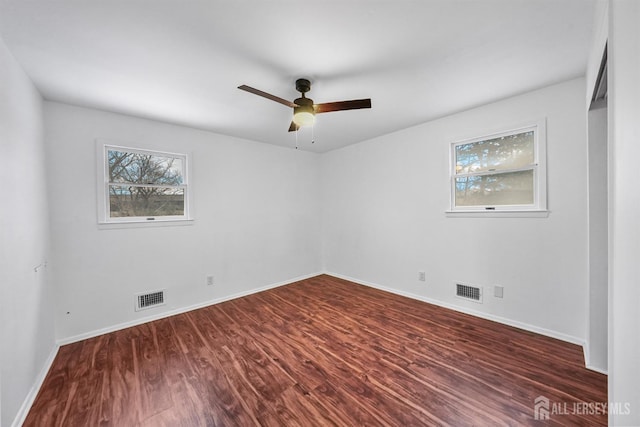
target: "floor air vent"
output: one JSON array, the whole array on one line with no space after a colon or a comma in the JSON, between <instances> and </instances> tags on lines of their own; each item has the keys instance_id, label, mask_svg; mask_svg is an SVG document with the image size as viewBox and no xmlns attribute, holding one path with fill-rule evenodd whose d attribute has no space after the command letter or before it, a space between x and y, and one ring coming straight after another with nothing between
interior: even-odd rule
<instances>
[{"instance_id":1,"label":"floor air vent","mask_svg":"<svg viewBox=\"0 0 640 427\"><path fill-rule=\"evenodd\" d=\"M136 311L142 310L155 307L160 305L164 305L164 291L155 291L150 293L140 294L136 295Z\"/></svg>"},{"instance_id":2,"label":"floor air vent","mask_svg":"<svg viewBox=\"0 0 640 427\"><path fill-rule=\"evenodd\" d=\"M482 289L479 287L471 286L463 284L456 283L456 296L465 299L480 303L482 303Z\"/></svg>"}]
</instances>

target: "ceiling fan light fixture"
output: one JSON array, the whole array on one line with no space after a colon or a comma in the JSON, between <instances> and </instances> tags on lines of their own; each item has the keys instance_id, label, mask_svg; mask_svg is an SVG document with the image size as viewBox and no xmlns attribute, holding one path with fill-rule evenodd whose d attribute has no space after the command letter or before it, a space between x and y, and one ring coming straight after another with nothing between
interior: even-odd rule
<instances>
[{"instance_id":1,"label":"ceiling fan light fixture","mask_svg":"<svg viewBox=\"0 0 640 427\"><path fill-rule=\"evenodd\" d=\"M300 127L313 125L315 121L315 114L312 106L296 106L294 110L293 122Z\"/></svg>"},{"instance_id":2,"label":"ceiling fan light fixture","mask_svg":"<svg viewBox=\"0 0 640 427\"><path fill-rule=\"evenodd\" d=\"M359 99L326 103L314 104L312 99L306 97L305 93L310 91L311 84L308 79L301 78L296 81L296 90L301 93L301 96L292 102L271 94L251 87L246 85L241 85L237 88L276 102L291 108L293 108L293 119L287 131L292 132L299 130L302 126L313 126L316 114L338 111L371 108L371 98Z\"/></svg>"}]
</instances>

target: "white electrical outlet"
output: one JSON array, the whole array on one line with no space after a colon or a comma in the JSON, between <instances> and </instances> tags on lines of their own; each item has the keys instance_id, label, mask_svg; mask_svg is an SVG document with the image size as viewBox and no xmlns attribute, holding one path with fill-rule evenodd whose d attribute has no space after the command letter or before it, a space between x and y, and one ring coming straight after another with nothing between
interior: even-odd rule
<instances>
[{"instance_id":1,"label":"white electrical outlet","mask_svg":"<svg viewBox=\"0 0 640 427\"><path fill-rule=\"evenodd\" d=\"M420 281L426 281L426 272L422 271L420 271L418 275L419 282Z\"/></svg>"},{"instance_id":2,"label":"white electrical outlet","mask_svg":"<svg viewBox=\"0 0 640 427\"><path fill-rule=\"evenodd\" d=\"M214 285L214 276L210 275L206 277L206 282L208 286Z\"/></svg>"},{"instance_id":3,"label":"white electrical outlet","mask_svg":"<svg viewBox=\"0 0 640 427\"><path fill-rule=\"evenodd\" d=\"M499 298L503 298L504 288L505 287L501 286L496 285L495 287L494 285L494 297Z\"/></svg>"}]
</instances>

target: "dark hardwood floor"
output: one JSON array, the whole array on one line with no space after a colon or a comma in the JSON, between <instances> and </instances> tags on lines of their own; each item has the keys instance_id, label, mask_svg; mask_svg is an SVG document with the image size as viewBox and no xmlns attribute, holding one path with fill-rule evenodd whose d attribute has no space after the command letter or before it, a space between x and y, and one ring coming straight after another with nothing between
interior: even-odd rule
<instances>
[{"instance_id":1,"label":"dark hardwood floor","mask_svg":"<svg viewBox=\"0 0 640 427\"><path fill-rule=\"evenodd\" d=\"M606 376L585 369L581 347L327 276L319 277L61 347L56 359L25 422L25 426L419 426L447 425L458 426L543 425L534 419L534 401L539 395L549 399L549 410L561 409L550 415L547 425L607 425L606 415L591 414L594 402L607 402Z\"/></svg>"}]
</instances>

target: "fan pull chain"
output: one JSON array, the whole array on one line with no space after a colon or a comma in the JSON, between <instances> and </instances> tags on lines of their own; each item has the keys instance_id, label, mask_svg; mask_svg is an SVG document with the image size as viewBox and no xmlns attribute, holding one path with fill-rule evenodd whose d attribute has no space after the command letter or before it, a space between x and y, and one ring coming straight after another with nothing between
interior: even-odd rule
<instances>
[{"instance_id":1,"label":"fan pull chain","mask_svg":"<svg viewBox=\"0 0 640 427\"><path fill-rule=\"evenodd\" d=\"M313 145L315 142L314 132L315 126L315 122L314 122L311 127L311 131L312 135L311 142Z\"/></svg>"},{"instance_id":2,"label":"fan pull chain","mask_svg":"<svg viewBox=\"0 0 640 427\"><path fill-rule=\"evenodd\" d=\"M297 151L298 147L298 130L296 130L295 132L294 130L295 138L295 148Z\"/></svg>"}]
</instances>

